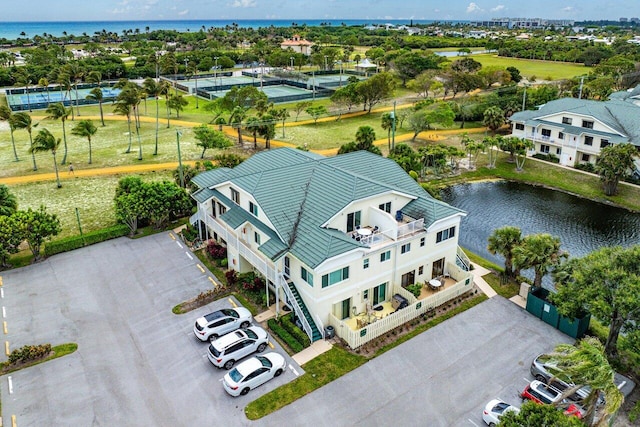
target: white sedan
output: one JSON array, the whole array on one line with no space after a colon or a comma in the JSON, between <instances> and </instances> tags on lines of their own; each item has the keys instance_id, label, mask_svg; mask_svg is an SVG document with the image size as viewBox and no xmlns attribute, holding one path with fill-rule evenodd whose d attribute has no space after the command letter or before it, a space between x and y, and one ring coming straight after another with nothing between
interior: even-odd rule
<instances>
[{"instance_id":1,"label":"white sedan","mask_svg":"<svg viewBox=\"0 0 640 427\"><path fill-rule=\"evenodd\" d=\"M488 403L483 411L483 421L488 425L492 427L496 426L499 422L499 419L506 413L512 411L516 413L520 412L519 408L513 406L502 401L498 399L494 399Z\"/></svg>"},{"instance_id":2,"label":"white sedan","mask_svg":"<svg viewBox=\"0 0 640 427\"><path fill-rule=\"evenodd\" d=\"M223 387L229 394L235 397L241 395L245 395L251 390L282 374L286 367L286 361L280 354L273 352L255 356L243 362L227 373L223 379Z\"/></svg>"}]
</instances>

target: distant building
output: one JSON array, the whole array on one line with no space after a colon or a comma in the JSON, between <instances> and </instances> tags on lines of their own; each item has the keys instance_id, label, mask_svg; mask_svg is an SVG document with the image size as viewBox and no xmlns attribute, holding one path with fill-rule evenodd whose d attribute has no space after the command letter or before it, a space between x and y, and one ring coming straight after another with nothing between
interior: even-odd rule
<instances>
[{"instance_id":1,"label":"distant building","mask_svg":"<svg viewBox=\"0 0 640 427\"><path fill-rule=\"evenodd\" d=\"M300 38L297 34L291 39L284 40L281 44L281 48L287 50L285 49L291 48L294 52L309 55L311 54L311 48L314 44L314 43L304 39Z\"/></svg>"},{"instance_id":2,"label":"distant building","mask_svg":"<svg viewBox=\"0 0 640 427\"><path fill-rule=\"evenodd\" d=\"M513 29L514 28L529 29L548 28L553 26L558 27L568 27L573 26L575 21L571 20L544 19L538 18L492 18L491 20L471 21L469 25L477 27L488 27L490 28L497 27Z\"/></svg>"}]
</instances>

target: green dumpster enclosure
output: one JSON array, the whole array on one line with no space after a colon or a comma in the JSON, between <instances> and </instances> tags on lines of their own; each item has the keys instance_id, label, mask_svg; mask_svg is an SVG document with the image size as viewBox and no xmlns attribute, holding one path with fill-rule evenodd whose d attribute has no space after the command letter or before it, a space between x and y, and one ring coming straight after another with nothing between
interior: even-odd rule
<instances>
[{"instance_id":1,"label":"green dumpster enclosure","mask_svg":"<svg viewBox=\"0 0 640 427\"><path fill-rule=\"evenodd\" d=\"M588 329L590 321L590 313L579 319L571 319L559 314L556 307L548 300L549 291L543 288L539 288L529 292L527 300L526 310L530 313L557 329L570 336L577 339L583 337Z\"/></svg>"}]
</instances>

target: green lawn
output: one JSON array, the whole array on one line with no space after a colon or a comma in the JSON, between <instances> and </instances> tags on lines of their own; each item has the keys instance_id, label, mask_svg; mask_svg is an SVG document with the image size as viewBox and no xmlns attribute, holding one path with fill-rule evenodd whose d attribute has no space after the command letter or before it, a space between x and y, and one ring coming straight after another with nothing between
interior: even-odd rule
<instances>
[{"instance_id":1,"label":"green lawn","mask_svg":"<svg viewBox=\"0 0 640 427\"><path fill-rule=\"evenodd\" d=\"M590 69L581 64L568 63L551 61L533 60L502 57L492 54L480 54L473 55L473 59L481 63L483 67L494 66L504 67L504 68L512 66L518 69L523 77L527 78L534 76L538 79L546 79L551 76L552 80L567 79L577 76L588 74Z\"/></svg>"}]
</instances>

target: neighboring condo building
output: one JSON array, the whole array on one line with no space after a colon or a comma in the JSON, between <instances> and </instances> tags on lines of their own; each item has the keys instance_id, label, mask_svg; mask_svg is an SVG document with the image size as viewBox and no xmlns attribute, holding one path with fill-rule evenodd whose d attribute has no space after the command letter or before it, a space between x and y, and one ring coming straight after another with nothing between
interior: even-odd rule
<instances>
[{"instance_id":1,"label":"neighboring condo building","mask_svg":"<svg viewBox=\"0 0 640 427\"><path fill-rule=\"evenodd\" d=\"M202 224L203 238L213 238L227 245L229 267L241 273L254 271L267 279L269 292L281 302L292 308L312 341L322 338L329 325L354 348L451 299L470 291L473 287L468 261L458 245L461 218L465 216L464 212L432 197L393 161L365 151L327 157L295 149L283 148L256 154L233 169L221 168L199 174L192 180L200 189L192 194L199 206L191 222ZM425 283L424 296L417 298L405 288L415 283ZM443 289L432 293L425 285L434 278L439 279ZM394 312L398 301L404 301L405 309Z\"/></svg>"},{"instance_id":2,"label":"neighboring condo building","mask_svg":"<svg viewBox=\"0 0 640 427\"><path fill-rule=\"evenodd\" d=\"M470 21L470 25L474 27L484 27L493 28L495 27L513 29L511 28L524 29L539 29L554 27L572 27L576 21L570 20L547 19L535 18L493 18L490 20Z\"/></svg>"}]
</instances>

